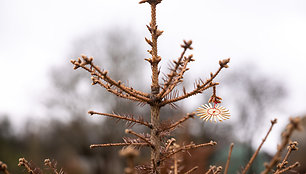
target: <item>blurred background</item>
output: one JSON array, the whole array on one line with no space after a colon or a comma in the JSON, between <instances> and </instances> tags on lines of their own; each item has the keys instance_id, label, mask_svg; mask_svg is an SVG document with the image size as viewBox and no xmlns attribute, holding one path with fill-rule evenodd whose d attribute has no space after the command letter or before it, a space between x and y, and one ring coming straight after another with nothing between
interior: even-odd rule
<instances>
[{"instance_id":1,"label":"blurred background","mask_svg":"<svg viewBox=\"0 0 306 174\"><path fill-rule=\"evenodd\" d=\"M55 159L66 172L78 174L93 173L122 173L125 161L117 155L120 148L89 149L89 145L95 143L121 142L125 127L124 123L96 116L89 116L86 111L91 110L109 113L113 112L140 115L149 120L149 106L141 106L122 99L118 99L97 86L92 86L89 74L81 70L74 71L69 59L76 59L81 53L94 57L96 64L109 71L110 77L126 82L138 89L149 92L150 88L150 65L142 59L150 57L146 51L149 47L143 39L150 36L145 26L150 23L150 8L148 4L139 5L137 0L128 1L124 0L67 0L63 1L57 0L0 0L0 58L2 67L0 69L0 160L7 164L11 173L24 173L23 169L17 167L18 159L24 157L40 167L45 158ZM276 151L276 147L280 140L280 135L291 116L301 116L305 125L306 72L306 0L296 0L247 1L239 0L227 1L165 0L158 7L157 21L159 28L165 32L159 39L159 54L162 58L161 71L167 74L169 62L179 56L182 50L180 46L183 39L193 40L193 50L186 53L193 54L196 61L190 64L190 71L186 74L184 84L190 91L193 87L193 82L200 78L205 79L218 68L218 60L231 57L230 68L223 70L216 80L220 84L217 88L217 95L223 98L222 105L230 110L232 118L223 123L205 123L198 119L190 120L184 124L183 128L174 133L179 142L189 142L204 143L211 140L219 141L217 147L196 152L190 152L191 156L184 157L186 171L195 165L200 165L202 171L211 164L223 165L226 160L230 143L235 142L230 173L235 173L244 166L269 128L271 119L278 118L278 123L271 133L250 173L258 173L263 169L263 165ZM174 110L166 106L162 111L163 119L180 119L185 113L194 111L199 106L206 103L212 91L208 90L202 94L178 103L179 108ZM293 140L300 141L300 153L293 154L291 161L299 160L303 165L298 169L301 173L306 171L305 158L305 131L294 135ZM147 158L143 149L143 155L137 159L139 163ZM140 127L134 126L135 131L148 131Z\"/></svg>"}]
</instances>

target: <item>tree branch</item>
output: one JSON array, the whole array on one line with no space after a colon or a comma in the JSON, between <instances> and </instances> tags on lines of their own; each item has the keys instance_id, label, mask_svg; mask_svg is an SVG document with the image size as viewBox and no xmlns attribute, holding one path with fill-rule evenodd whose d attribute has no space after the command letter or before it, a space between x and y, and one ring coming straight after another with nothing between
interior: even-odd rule
<instances>
[{"instance_id":1,"label":"tree branch","mask_svg":"<svg viewBox=\"0 0 306 174\"><path fill-rule=\"evenodd\" d=\"M132 143L115 143L99 144L94 144L90 145L90 147L91 149L99 147L104 147L119 146L127 146L131 145L136 146L149 146L149 144L145 143L134 143L130 142Z\"/></svg>"},{"instance_id":2,"label":"tree branch","mask_svg":"<svg viewBox=\"0 0 306 174\"><path fill-rule=\"evenodd\" d=\"M132 117L123 116L115 114L102 113L93 111L88 111L88 114L92 115L97 114L95 115L100 115L114 118L119 119L125 120L131 122L140 124L146 126L150 128L152 128L151 124L145 121L138 119L136 119Z\"/></svg>"},{"instance_id":3,"label":"tree branch","mask_svg":"<svg viewBox=\"0 0 306 174\"><path fill-rule=\"evenodd\" d=\"M224 173L225 174L227 174L229 166L229 164L232 152L234 145L234 143L231 143L228 157L225 168Z\"/></svg>"},{"instance_id":4,"label":"tree branch","mask_svg":"<svg viewBox=\"0 0 306 174\"><path fill-rule=\"evenodd\" d=\"M123 91L129 95L138 99L141 101L145 102L149 102L150 100L149 95L140 91L138 91L132 88L128 87L127 87L121 83L121 81L116 82L108 76L107 75L108 72L106 71L100 71L102 70L93 64L93 59L92 57L88 58L87 56L83 55L82 56L82 61L79 57L77 61L75 60L71 60L71 63L75 65L74 68L74 69L78 69L80 67L86 70L91 73L92 76L95 76L99 79L91 79L93 80L93 84L97 83L97 80L101 79L105 81L107 84L102 85L103 87L107 89L113 86L114 86ZM86 67L88 64L90 67L91 68ZM109 91L113 93L117 91Z\"/></svg>"},{"instance_id":5,"label":"tree branch","mask_svg":"<svg viewBox=\"0 0 306 174\"><path fill-rule=\"evenodd\" d=\"M274 166L278 163L279 160L282 153L282 151L286 146L287 145L292 134L294 130L300 130L301 128L301 121L299 117L295 117L297 118L290 118L290 122L286 127L285 131L282 133L282 137L283 139L280 145L278 145L277 150L278 150L272 159L269 164L265 165L266 169L260 174L268 174L273 167Z\"/></svg>"},{"instance_id":6,"label":"tree branch","mask_svg":"<svg viewBox=\"0 0 306 174\"><path fill-rule=\"evenodd\" d=\"M255 152L246 166L242 172L242 174L246 174L247 172L247 171L251 165L258 154L262 146L266 140L271 131L273 127L277 122L277 119L273 119L275 120L271 120L271 125L266 135L262 141L262 142L259 146L257 150Z\"/></svg>"},{"instance_id":7,"label":"tree branch","mask_svg":"<svg viewBox=\"0 0 306 174\"><path fill-rule=\"evenodd\" d=\"M186 49L194 49L191 46L192 42L191 40L187 42L187 41L184 40L184 45L181 45L182 48L184 48L183 51L177 61L173 61L175 65L175 66L172 70L171 68L171 72L172 73L168 74L168 78L167 82L163 85L163 89L162 90L157 96L158 98L162 98L169 87L173 81L173 80L177 75L177 71L182 63L183 63L182 60L184 56L186 51L188 50Z\"/></svg>"},{"instance_id":8,"label":"tree branch","mask_svg":"<svg viewBox=\"0 0 306 174\"><path fill-rule=\"evenodd\" d=\"M208 146L213 146L217 144L216 142L212 141L211 141L208 143L196 145L192 143L188 145L181 147L173 152L162 158L161 158L160 162L161 162L167 159L173 155L182 151L192 149L203 147Z\"/></svg>"},{"instance_id":9,"label":"tree branch","mask_svg":"<svg viewBox=\"0 0 306 174\"><path fill-rule=\"evenodd\" d=\"M172 124L168 127L162 130L163 131L164 131L175 128L176 127L184 122L190 118L193 118L195 114L195 112L191 112L193 113L189 113L184 117L176 122Z\"/></svg>"}]
</instances>

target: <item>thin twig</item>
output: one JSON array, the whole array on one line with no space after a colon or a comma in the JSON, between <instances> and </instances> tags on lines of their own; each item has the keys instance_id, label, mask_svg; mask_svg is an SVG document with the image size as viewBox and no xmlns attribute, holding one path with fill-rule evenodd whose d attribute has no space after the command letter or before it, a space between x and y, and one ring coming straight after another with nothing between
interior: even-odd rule
<instances>
[{"instance_id":1,"label":"thin twig","mask_svg":"<svg viewBox=\"0 0 306 174\"><path fill-rule=\"evenodd\" d=\"M194 59L192 59L193 55L189 55L187 59L186 57L183 63L183 65L180 70L180 71L176 77L175 77L173 81L169 86L165 93L160 97L163 98L171 92L178 84L179 83L183 81L183 76L186 71L190 69L187 68L188 63L192 61L194 61Z\"/></svg>"},{"instance_id":2,"label":"thin twig","mask_svg":"<svg viewBox=\"0 0 306 174\"><path fill-rule=\"evenodd\" d=\"M212 172L216 169L216 166L210 166L209 170L204 174L208 174Z\"/></svg>"},{"instance_id":3,"label":"thin twig","mask_svg":"<svg viewBox=\"0 0 306 174\"><path fill-rule=\"evenodd\" d=\"M163 131L168 130L174 128L179 125L186 121L190 118L193 118L195 114L195 112L191 112L193 113L189 113L184 117L176 122L172 124L168 127L164 129L163 130Z\"/></svg>"},{"instance_id":4,"label":"thin twig","mask_svg":"<svg viewBox=\"0 0 306 174\"><path fill-rule=\"evenodd\" d=\"M107 71L103 71L95 65L93 63L93 58L88 58L87 56L83 55L82 56L83 62L79 57L78 61L74 60L71 60L71 63L75 65L74 69L76 69L80 67L86 70L91 73L92 76L96 76L99 78L98 79L92 78L93 80L93 84L98 83L99 80L100 79L103 79L107 84L99 83L102 86L107 89L108 89L112 86L114 86L128 94L128 95L136 98L141 101L145 102L149 102L150 100L149 95L145 93L141 92L129 87L127 87L124 85L119 81L117 82L109 77L108 75L107 77ZM118 95L120 94L118 91L114 90L107 90L110 92L118 96L125 98L128 98L124 95ZM89 64L90 68L86 67L87 64L88 66Z\"/></svg>"},{"instance_id":5,"label":"thin twig","mask_svg":"<svg viewBox=\"0 0 306 174\"><path fill-rule=\"evenodd\" d=\"M299 166L301 164L298 162L296 162L292 165L291 165L284 169L278 172L277 174L280 174L292 169ZM276 174L276 173L275 172L275 174Z\"/></svg>"},{"instance_id":6,"label":"thin twig","mask_svg":"<svg viewBox=\"0 0 306 174\"><path fill-rule=\"evenodd\" d=\"M187 46L183 47L183 44L182 46L184 49L177 61L173 61L175 65L176 66L172 69L170 74L168 74L169 77L167 81L163 86L163 88L161 92L156 96L159 98L161 98L164 94L168 88L169 86L172 82L174 77L176 76L177 72L178 69L180 65L185 53L188 48ZM184 41L185 45L187 45L187 43L188 42ZM191 45L190 43L189 47Z\"/></svg>"},{"instance_id":7,"label":"thin twig","mask_svg":"<svg viewBox=\"0 0 306 174\"><path fill-rule=\"evenodd\" d=\"M255 152L246 166L242 172L242 174L246 174L247 171L252 164L254 160L258 154L262 146L266 140L271 131L273 127L277 122L277 119L273 119L275 120L271 120L271 125L266 135L262 141L262 142L259 146Z\"/></svg>"},{"instance_id":8,"label":"thin twig","mask_svg":"<svg viewBox=\"0 0 306 174\"><path fill-rule=\"evenodd\" d=\"M225 174L227 174L229 166L231 156L234 145L234 143L231 143L228 157L225 168L224 173Z\"/></svg>"},{"instance_id":9,"label":"thin twig","mask_svg":"<svg viewBox=\"0 0 306 174\"><path fill-rule=\"evenodd\" d=\"M212 141L211 141L208 143L196 145L192 143L188 145L181 147L173 152L172 152L166 156L161 159L160 162L161 162L167 159L173 155L182 151L192 149L203 147L208 146L213 146L217 144L216 142Z\"/></svg>"},{"instance_id":10,"label":"thin twig","mask_svg":"<svg viewBox=\"0 0 306 174\"><path fill-rule=\"evenodd\" d=\"M94 144L90 145L90 147L91 149L99 147L104 147L119 146L127 146L131 145L136 146L149 146L149 144L145 143L134 143L130 142L132 143L115 143L99 144Z\"/></svg>"},{"instance_id":11,"label":"thin twig","mask_svg":"<svg viewBox=\"0 0 306 174\"><path fill-rule=\"evenodd\" d=\"M297 141L293 141L295 142L290 142L288 148L288 150L282 162L277 165L277 171L276 169L275 174L277 174L281 173L280 171L285 168L286 164L288 164L288 158L292 151L298 150L297 144L298 145Z\"/></svg>"},{"instance_id":12,"label":"thin twig","mask_svg":"<svg viewBox=\"0 0 306 174\"><path fill-rule=\"evenodd\" d=\"M220 72L223 68L228 68L228 64L230 60L230 58L226 59L224 59L219 61L219 65L220 65L219 69L213 74L211 74L211 76L206 82L202 82L202 84L197 84L196 88L192 91L183 95L182 96L171 99L165 100L161 103L161 106L163 106L170 103L176 102L180 100L184 99L196 94L201 93L205 90L216 85L218 85L218 83L212 83L212 82L215 78Z\"/></svg>"},{"instance_id":13,"label":"thin twig","mask_svg":"<svg viewBox=\"0 0 306 174\"><path fill-rule=\"evenodd\" d=\"M291 136L294 130L298 130L301 129L301 122L299 117L294 117L296 118L290 118L290 122L286 127L285 131L282 134L282 140L281 144L276 148L278 148L276 153L272 159L269 164L265 165L266 169L260 174L268 174L271 170L278 162L282 153L283 149L286 147L289 142Z\"/></svg>"},{"instance_id":14,"label":"thin twig","mask_svg":"<svg viewBox=\"0 0 306 174\"><path fill-rule=\"evenodd\" d=\"M152 128L152 127L148 122L140 120L134 119L136 118L132 118L125 116L123 116L115 114L102 113L93 111L88 111L88 114L93 115L95 114L105 116L119 119L126 120L130 122L132 122L140 124L146 126L150 128Z\"/></svg>"},{"instance_id":15,"label":"thin twig","mask_svg":"<svg viewBox=\"0 0 306 174\"><path fill-rule=\"evenodd\" d=\"M155 147L151 142L141 135L136 133L136 132L133 131L129 129L126 129L125 132L133 135L136 136L147 143L147 144L151 146L151 148L155 149Z\"/></svg>"},{"instance_id":16,"label":"thin twig","mask_svg":"<svg viewBox=\"0 0 306 174\"><path fill-rule=\"evenodd\" d=\"M198 166L196 166L186 172L183 174L189 174L198 169Z\"/></svg>"}]
</instances>

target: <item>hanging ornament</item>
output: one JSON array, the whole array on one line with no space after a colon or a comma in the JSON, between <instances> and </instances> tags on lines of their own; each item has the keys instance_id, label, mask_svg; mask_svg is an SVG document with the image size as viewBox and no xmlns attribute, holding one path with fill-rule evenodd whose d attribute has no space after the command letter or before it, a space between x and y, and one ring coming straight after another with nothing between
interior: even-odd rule
<instances>
[{"instance_id":1,"label":"hanging ornament","mask_svg":"<svg viewBox=\"0 0 306 174\"><path fill-rule=\"evenodd\" d=\"M209 121L213 122L212 121L216 122L218 121L223 122L221 121L229 119L230 115L229 110L222 106L221 106L216 102L212 105L211 103L203 105L202 105L198 108L197 109L197 116L198 116L205 121L211 120Z\"/></svg>"}]
</instances>

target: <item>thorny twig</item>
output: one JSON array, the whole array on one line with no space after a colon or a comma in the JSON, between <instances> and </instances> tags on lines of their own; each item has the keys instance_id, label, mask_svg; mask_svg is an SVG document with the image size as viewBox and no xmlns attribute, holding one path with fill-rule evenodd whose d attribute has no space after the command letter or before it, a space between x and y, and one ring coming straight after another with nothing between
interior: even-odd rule
<instances>
[{"instance_id":1,"label":"thorny twig","mask_svg":"<svg viewBox=\"0 0 306 174\"><path fill-rule=\"evenodd\" d=\"M97 114L95 115L100 115L110 117L119 119L123 120L127 120L127 121L136 123L146 126L150 128L152 128L152 125L146 121L144 121L140 119L136 119L132 117L124 116L119 115L115 114L102 113L93 111L88 111L88 114L92 115Z\"/></svg>"},{"instance_id":2,"label":"thorny twig","mask_svg":"<svg viewBox=\"0 0 306 174\"><path fill-rule=\"evenodd\" d=\"M150 100L148 96L150 96L148 94L141 92L127 86L123 85L121 81L116 81L112 79L107 75L108 71L102 71L100 68L93 64L93 59L92 57L88 58L87 56L83 55L82 56L82 61L79 57L77 61L75 60L71 60L71 63L75 65L73 69L77 69L80 67L86 70L91 73L93 82L93 84L99 83L101 86L105 88L110 92L120 97L130 99L134 99L143 102L149 102ZM99 79L105 80L106 84L102 83ZM111 86L115 86L118 90L113 90ZM122 94L121 91L125 92L126 94L127 95ZM88 64L90 67L89 69L87 66Z\"/></svg>"},{"instance_id":3,"label":"thorny twig","mask_svg":"<svg viewBox=\"0 0 306 174\"><path fill-rule=\"evenodd\" d=\"M91 149L99 147L104 147L119 146L127 146L131 145L136 146L149 146L149 144L145 143L135 143L129 142L131 143L114 143L98 144L94 144L90 145L90 147Z\"/></svg>"},{"instance_id":4,"label":"thorny twig","mask_svg":"<svg viewBox=\"0 0 306 174\"><path fill-rule=\"evenodd\" d=\"M195 112L191 112L193 113L189 113L184 117L176 122L172 124L168 127L162 130L164 131L175 128L176 127L179 125L180 125L184 122L188 120L189 118L193 118L195 114Z\"/></svg>"},{"instance_id":5,"label":"thorny twig","mask_svg":"<svg viewBox=\"0 0 306 174\"><path fill-rule=\"evenodd\" d=\"M218 85L218 83L214 83L212 82L214 78L218 75L223 68L227 68L228 67L227 63L228 64L230 60L230 58L222 60L219 61L220 66L218 70L205 82L201 81L201 84L197 84L195 89L194 90L183 95L172 99L167 99L162 102L161 101L161 106L163 106L170 103L176 102L180 100L184 99L196 94L201 93L205 90L211 87Z\"/></svg>"},{"instance_id":6,"label":"thorny twig","mask_svg":"<svg viewBox=\"0 0 306 174\"><path fill-rule=\"evenodd\" d=\"M164 161L165 160L175 154L185 150L193 149L207 146L213 146L217 144L216 142L212 141L211 141L208 143L196 145L192 143L188 145L184 145L186 146L181 147L162 158L161 158L160 162Z\"/></svg>"},{"instance_id":7,"label":"thorny twig","mask_svg":"<svg viewBox=\"0 0 306 174\"><path fill-rule=\"evenodd\" d=\"M247 171L252 164L254 160L258 154L262 146L266 140L271 131L273 127L277 122L277 119L273 119L275 120L271 120L271 125L266 135L262 141L262 142L259 146L255 152L246 166L242 172L242 174L246 174Z\"/></svg>"},{"instance_id":8,"label":"thorny twig","mask_svg":"<svg viewBox=\"0 0 306 174\"><path fill-rule=\"evenodd\" d=\"M174 78L178 75L177 71L182 64L183 64L182 60L187 49L194 49L191 46L192 42L191 40L189 41L185 41L184 39L184 45L181 45L184 49L177 61L174 60L173 62L175 65L173 69L171 69L171 73L169 75L168 73L168 78L166 82L164 84L162 90L157 96L158 98L162 98L167 94L165 94L166 92L169 88L172 83L173 85L173 82Z\"/></svg>"},{"instance_id":9,"label":"thorny twig","mask_svg":"<svg viewBox=\"0 0 306 174\"><path fill-rule=\"evenodd\" d=\"M154 149L155 147L152 143L143 136L139 134L138 134L135 132L129 129L127 129L126 128L125 133L133 134L132 135L136 136L145 142Z\"/></svg>"}]
</instances>

